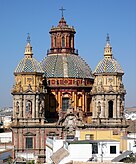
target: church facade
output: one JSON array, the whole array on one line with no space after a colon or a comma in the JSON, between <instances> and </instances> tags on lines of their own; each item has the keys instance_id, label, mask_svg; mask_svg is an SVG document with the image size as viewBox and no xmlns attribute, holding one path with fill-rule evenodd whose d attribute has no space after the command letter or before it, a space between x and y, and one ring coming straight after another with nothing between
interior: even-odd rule
<instances>
[{"instance_id":1,"label":"church facade","mask_svg":"<svg viewBox=\"0 0 136 164\"><path fill-rule=\"evenodd\" d=\"M57 138L74 139L76 130L80 131L81 139L86 139L85 135L90 135L90 139L100 139L103 131L104 139L108 139L109 133L112 134L110 139L116 139L120 141L121 136L125 135L125 130L126 126L123 114L124 110L124 97L126 93L123 85L122 78L124 73L120 65L113 57L112 52L112 48L110 44L109 36L107 36L106 45L104 49L104 57L98 64L94 72L91 69L87 63L79 55L75 47L74 37L76 32L73 26L69 26L66 22L63 15L59 22L58 26L53 26L50 31L51 41L51 47L46 56L40 64L33 56L32 47L30 43L30 36L28 36L25 50L24 57L17 66L14 72L15 83L12 89L13 101L13 121L12 125L13 137L13 142L14 146L13 155L14 160L25 160L36 159L41 162L46 162L46 152L46 136L56 136ZM122 152L125 148L121 147Z\"/></svg>"}]
</instances>

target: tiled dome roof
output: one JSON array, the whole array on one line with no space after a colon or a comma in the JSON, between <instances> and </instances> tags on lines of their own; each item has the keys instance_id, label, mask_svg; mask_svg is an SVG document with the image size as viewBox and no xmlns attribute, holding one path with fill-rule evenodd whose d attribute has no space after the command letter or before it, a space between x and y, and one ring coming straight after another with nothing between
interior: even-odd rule
<instances>
[{"instance_id":1,"label":"tiled dome roof","mask_svg":"<svg viewBox=\"0 0 136 164\"><path fill-rule=\"evenodd\" d=\"M99 73L97 74L102 73L122 73L123 74L124 73L119 63L113 58L105 58L101 60L98 64L94 72L95 73Z\"/></svg>"},{"instance_id":2,"label":"tiled dome roof","mask_svg":"<svg viewBox=\"0 0 136 164\"><path fill-rule=\"evenodd\" d=\"M124 74L124 73L120 65L113 57L112 52L112 48L110 44L109 36L107 33L107 40L106 45L104 49L104 59L101 60L98 64L94 72L94 74L109 73L119 73Z\"/></svg>"},{"instance_id":3,"label":"tiled dome roof","mask_svg":"<svg viewBox=\"0 0 136 164\"><path fill-rule=\"evenodd\" d=\"M93 78L92 76L92 72L90 68L86 62L79 56L74 54L51 54L53 55L49 55L46 57L44 59L41 63L42 68L44 71L46 75L46 77L68 77L85 78Z\"/></svg>"},{"instance_id":4,"label":"tiled dome roof","mask_svg":"<svg viewBox=\"0 0 136 164\"><path fill-rule=\"evenodd\" d=\"M16 68L15 71L15 73L28 72L37 72L42 73L43 71L41 67L39 62L34 58L26 58L24 57L20 62Z\"/></svg>"},{"instance_id":5,"label":"tiled dome roof","mask_svg":"<svg viewBox=\"0 0 136 164\"><path fill-rule=\"evenodd\" d=\"M34 58L33 59L32 47L30 43L30 37L29 34L27 40L28 42L26 46L24 55L25 55L24 57L20 62L16 68L14 73L20 73L24 72L25 73L27 72L30 73L28 72L33 73L31 72L43 73L42 67L41 67L39 62Z\"/></svg>"}]
</instances>

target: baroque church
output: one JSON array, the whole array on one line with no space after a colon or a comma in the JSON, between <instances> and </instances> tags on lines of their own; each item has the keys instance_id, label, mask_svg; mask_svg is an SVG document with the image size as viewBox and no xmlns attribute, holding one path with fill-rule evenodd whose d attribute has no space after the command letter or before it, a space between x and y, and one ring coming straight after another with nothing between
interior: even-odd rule
<instances>
[{"instance_id":1,"label":"baroque church","mask_svg":"<svg viewBox=\"0 0 136 164\"><path fill-rule=\"evenodd\" d=\"M75 42L74 38L76 32L74 27L67 24L63 15L62 16L57 26L52 26L51 30L50 30L51 46L42 62L38 62L34 57L31 44L30 43L30 36L28 36L23 59L18 64L14 72L15 82L12 89L13 101L13 120L12 125L14 150L13 151L13 159L24 157L27 159L28 153L33 159L35 158L44 163L46 159L46 140L47 136L55 136L59 139L76 139L76 131L80 132L80 139L83 140L88 139L92 140L107 139L114 139L120 141L120 148L122 151L126 148L125 144L126 144L122 137L125 133L126 125L123 113L124 113L124 97L126 93L122 80L124 73L118 61L114 59L110 42L109 35L107 35L106 44L104 48L104 52L103 59L98 64L93 72L84 59L78 54L78 50L75 49Z\"/></svg>"}]
</instances>

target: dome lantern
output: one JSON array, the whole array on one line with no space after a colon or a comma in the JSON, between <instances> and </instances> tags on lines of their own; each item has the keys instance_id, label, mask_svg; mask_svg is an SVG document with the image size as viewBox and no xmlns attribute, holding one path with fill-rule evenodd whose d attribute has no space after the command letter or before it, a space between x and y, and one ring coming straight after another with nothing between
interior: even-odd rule
<instances>
[{"instance_id":1,"label":"dome lantern","mask_svg":"<svg viewBox=\"0 0 136 164\"><path fill-rule=\"evenodd\" d=\"M109 34L107 34L106 45L104 49L104 57L107 58L112 58L112 48L110 44L110 41Z\"/></svg>"},{"instance_id":2,"label":"dome lantern","mask_svg":"<svg viewBox=\"0 0 136 164\"><path fill-rule=\"evenodd\" d=\"M60 20L58 25L56 27L54 26L53 25L49 33L51 34L51 47L49 51L48 50L48 55L50 55L56 53L70 53L77 54L77 51L75 51L74 44L74 35L76 32L73 26L71 26L67 25L67 24L63 15L63 11L66 10L62 8L60 9L62 12L62 16Z\"/></svg>"},{"instance_id":3,"label":"dome lantern","mask_svg":"<svg viewBox=\"0 0 136 164\"><path fill-rule=\"evenodd\" d=\"M25 53L24 53L26 58L32 58L33 52L32 51L32 47L30 43L30 34L28 32L27 40L27 44L25 48Z\"/></svg>"}]
</instances>

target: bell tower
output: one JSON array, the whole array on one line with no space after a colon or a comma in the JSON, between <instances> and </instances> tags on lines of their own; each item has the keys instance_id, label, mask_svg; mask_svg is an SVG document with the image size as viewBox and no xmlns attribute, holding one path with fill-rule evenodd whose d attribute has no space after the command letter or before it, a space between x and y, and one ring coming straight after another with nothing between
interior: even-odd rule
<instances>
[{"instance_id":1,"label":"bell tower","mask_svg":"<svg viewBox=\"0 0 136 164\"><path fill-rule=\"evenodd\" d=\"M45 102L45 91L43 83L44 79L43 78L43 72L41 67L38 61L34 58L33 57L32 47L30 43L30 37L28 34L27 40L27 44L25 48L24 58L22 59L16 68L14 72L15 82L15 84L12 89L13 101L13 121L12 125L14 142L14 146L13 157L17 158L18 154L23 157L27 160L29 160L30 153L33 157L37 154L37 156L40 154L44 154L44 148L45 150L44 143L45 145L44 130L40 127L44 124ZM37 153L38 149L41 149L41 151Z\"/></svg>"},{"instance_id":2,"label":"bell tower","mask_svg":"<svg viewBox=\"0 0 136 164\"><path fill-rule=\"evenodd\" d=\"M27 40L27 44L25 50L24 57L18 65L14 73L15 79L15 85L13 86L12 93L14 99L13 106L14 107L13 114L13 120L18 120L20 124L23 124L25 121L33 123L33 122L38 123L42 119L44 115L44 110L41 108L44 108L44 94L43 77L43 72L38 61L36 61L33 57L32 47L30 43L30 36L28 36Z\"/></svg>"},{"instance_id":3,"label":"bell tower","mask_svg":"<svg viewBox=\"0 0 136 164\"><path fill-rule=\"evenodd\" d=\"M104 49L104 57L98 64L93 74L94 74L95 78L93 87L91 92L92 96L92 98L93 114L92 119L94 123L98 122L103 124L110 125L115 125L122 124L124 108L124 103L125 99L124 97L126 93L122 80L123 75L124 73L120 65L114 58L112 54L112 48L110 44L110 42L109 35L107 35L106 45Z\"/></svg>"}]
</instances>

